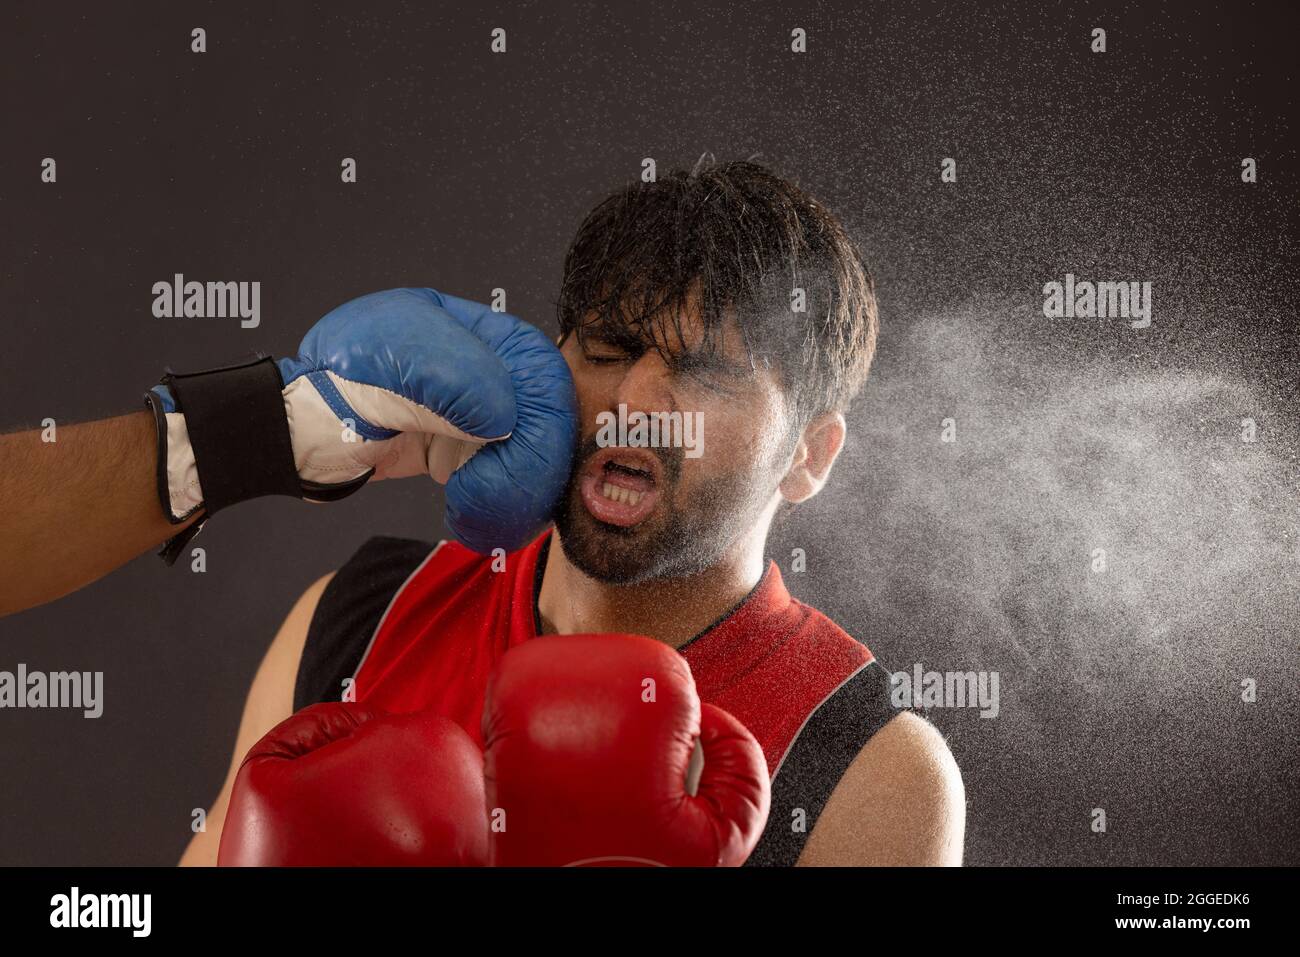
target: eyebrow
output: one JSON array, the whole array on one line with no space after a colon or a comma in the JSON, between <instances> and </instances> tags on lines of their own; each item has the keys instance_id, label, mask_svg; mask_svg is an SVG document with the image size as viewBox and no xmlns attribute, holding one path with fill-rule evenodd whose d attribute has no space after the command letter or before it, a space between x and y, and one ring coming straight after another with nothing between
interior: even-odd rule
<instances>
[{"instance_id":1,"label":"eyebrow","mask_svg":"<svg viewBox=\"0 0 1300 957\"><path fill-rule=\"evenodd\" d=\"M749 366L729 359L719 353L704 354L694 352L675 357L669 364L676 371L686 371L697 369L707 373L733 377L748 377L753 372Z\"/></svg>"},{"instance_id":2,"label":"eyebrow","mask_svg":"<svg viewBox=\"0 0 1300 957\"><path fill-rule=\"evenodd\" d=\"M583 337L583 344L590 342L598 343L632 352L643 352L648 347L641 337L625 329L618 327L607 328L603 327L596 327L588 330Z\"/></svg>"}]
</instances>

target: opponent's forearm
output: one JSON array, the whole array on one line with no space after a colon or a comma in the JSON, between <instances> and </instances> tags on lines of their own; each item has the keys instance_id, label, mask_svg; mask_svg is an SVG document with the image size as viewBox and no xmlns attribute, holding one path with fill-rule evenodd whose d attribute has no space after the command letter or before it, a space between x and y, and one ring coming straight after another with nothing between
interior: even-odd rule
<instances>
[{"instance_id":1,"label":"opponent's forearm","mask_svg":"<svg viewBox=\"0 0 1300 957\"><path fill-rule=\"evenodd\" d=\"M155 417L145 411L99 421L59 426L53 442L42 441L42 429L0 435L0 616L54 600L105 575L150 548L158 546L198 518L173 526L164 515L158 493Z\"/></svg>"}]
</instances>

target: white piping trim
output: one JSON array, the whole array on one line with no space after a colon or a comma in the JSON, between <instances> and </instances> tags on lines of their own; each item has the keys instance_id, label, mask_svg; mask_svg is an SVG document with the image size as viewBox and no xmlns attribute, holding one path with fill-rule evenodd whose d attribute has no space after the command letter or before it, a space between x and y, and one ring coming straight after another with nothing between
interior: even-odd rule
<instances>
[{"instance_id":1,"label":"white piping trim","mask_svg":"<svg viewBox=\"0 0 1300 957\"><path fill-rule=\"evenodd\" d=\"M772 774L771 779L774 783L786 760L807 724L811 719L830 699L859 674L866 669L878 663L873 657L872 661L867 662L854 671L824 697L808 714L796 732L792 737L776 768Z\"/></svg>"}]
</instances>

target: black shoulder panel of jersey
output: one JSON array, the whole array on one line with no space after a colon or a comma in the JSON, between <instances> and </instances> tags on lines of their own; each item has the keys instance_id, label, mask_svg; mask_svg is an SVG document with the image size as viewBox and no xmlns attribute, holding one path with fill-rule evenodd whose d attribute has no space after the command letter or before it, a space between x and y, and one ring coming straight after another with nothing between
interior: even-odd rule
<instances>
[{"instance_id":1,"label":"black shoulder panel of jersey","mask_svg":"<svg viewBox=\"0 0 1300 957\"><path fill-rule=\"evenodd\" d=\"M337 572L323 591L310 623L296 678L293 707L295 711L315 703L341 700L344 680L354 675L384 614L401 586L428 556L435 546L430 542L401 538L377 536L367 540Z\"/></svg>"},{"instance_id":2,"label":"black shoulder panel of jersey","mask_svg":"<svg viewBox=\"0 0 1300 957\"><path fill-rule=\"evenodd\" d=\"M803 725L778 767L773 778L769 818L761 839L744 866L794 866L836 785L866 742L900 711L890 704L890 675L877 660L856 671L818 706Z\"/></svg>"}]
</instances>

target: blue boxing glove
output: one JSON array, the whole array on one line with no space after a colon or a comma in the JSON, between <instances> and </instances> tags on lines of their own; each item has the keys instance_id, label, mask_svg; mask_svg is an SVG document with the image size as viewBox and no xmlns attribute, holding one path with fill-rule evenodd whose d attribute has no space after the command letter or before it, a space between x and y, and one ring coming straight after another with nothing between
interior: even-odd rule
<instances>
[{"instance_id":1,"label":"blue boxing glove","mask_svg":"<svg viewBox=\"0 0 1300 957\"><path fill-rule=\"evenodd\" d=\"M158 422L159 493L165 513L177 524L201 509L205 517L171 541L161 554L171 562L209 515L236 502L279 493L318 502L340 500L370 480L426 474L447 485L446 522L453 537L477 552L520 548L545 525L568 479L577 433L576 398L567 364L556 347L537 329L508 314L430 289L395 289L360 297L328 313L307 334L296 357L275 361L263 356L244 364L193 374L169 374L145 396Z\"/></svg>"}]
</instances>

